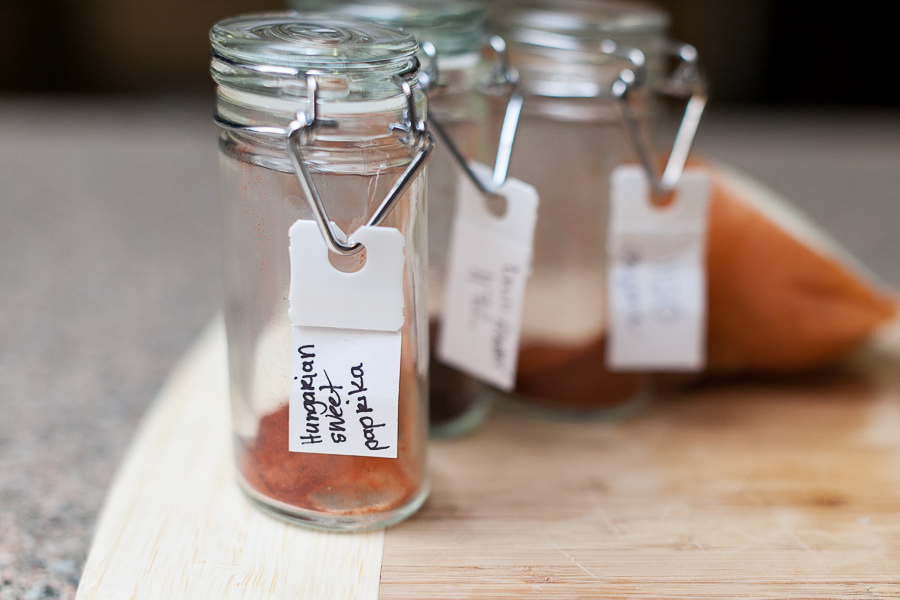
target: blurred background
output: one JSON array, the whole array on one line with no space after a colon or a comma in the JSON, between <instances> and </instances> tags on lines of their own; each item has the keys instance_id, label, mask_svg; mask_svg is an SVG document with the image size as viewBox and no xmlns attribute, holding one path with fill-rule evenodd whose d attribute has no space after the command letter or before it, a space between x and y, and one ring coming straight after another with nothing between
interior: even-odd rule
<instances>
[{"instance_id":1,"label":"blurred background","mask_svg":"<svg viewBox=\"0 0 900 600\"><path fill-rule=\"evenodd\" d=\"M811 0L657 0L673 17L672 35L697 47L714 85L715 103L770 105L798 104L824 106L896 106L900 100L900 88L890 84L896 56L894 22L886 17L885 4L871 0L861 0L850 4ZM0 92L178 93L211 91L206 33L218 19L244 12L282 9L287 3L268 0L210 0L141 2L137 0L48 0L39 3L22 0L5 0L0 27Z\"/></svg>"}]
</instances>

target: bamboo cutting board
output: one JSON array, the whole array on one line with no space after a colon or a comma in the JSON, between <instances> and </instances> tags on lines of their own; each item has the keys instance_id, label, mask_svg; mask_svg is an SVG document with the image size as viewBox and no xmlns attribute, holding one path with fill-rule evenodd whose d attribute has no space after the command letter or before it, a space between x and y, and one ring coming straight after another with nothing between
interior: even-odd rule
<instances>
[{"instance_id":1,"label":"bamboo cutting board","mask_svg":"<svg viewBox=\"0 0 900 600\"><path fill-rule=\"evenodd\" d=\"M662 399L643 417L621 424L550 422L498 411L481 430L464 439L431 444L432 497L418 515L382 534L325 534L286 525L260 514L243 499L233 483L228 428L224 334L217 325L204 336L170 380L146 418L110 492L76 598L80 599L380 598L384 599L467 598L900 598L900 368L895 358L884 353L869 355L864 369L823 380L777 384L749 383ZM884 346L896 356L900 343L890 339Z\"/></svg>"},{"instance_id":2,"label":"bamboo cutting board","mask_svg":"<svg viewBox=\"0 0 900 600\"><path fill-rule=\"evenodd\" d=\"M171 377L143 421L106 500L75 599L262 600L273 598L357 598L365 600L378 598L378 581L384 532L351 535L308 531L271 519L250 506L234 483L227 398L227 374L224 327L219 322L209 328Z\"/></svg>"}]
</instances>

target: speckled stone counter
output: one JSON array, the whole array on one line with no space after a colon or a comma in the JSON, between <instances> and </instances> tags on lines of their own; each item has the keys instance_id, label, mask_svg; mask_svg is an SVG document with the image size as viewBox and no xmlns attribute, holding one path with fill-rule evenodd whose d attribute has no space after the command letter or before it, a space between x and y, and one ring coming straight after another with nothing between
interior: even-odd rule
<instances>
[{"instance_id":1,"label":"speckled stone counter","mask_svg":"<svg viewBox=\"0 0 900 600\"><path fill-rule=\"evenodd\" d=\"M220 223L217 203L215 134L209 102L104 102L80 99L55 102L10 99L0 102L0 424L0 598L73 597L104 494L141 414L182 352L220 306Z\"/></svg>"},{"instance_id":2,"label":"speckled stone counter","mask_svg":"<svg viewBox=\"0 0 900 600\"><path fill-rule=\"evenodd\" d=\"M10 97L0 100L0 502L0 598L72 598L105 492L141 415L175 362L220 306L220 224L217 198L215 126L211 123L212 97L207 99L97 100L83 98L44 100ZM741 169L795 202L889 284L900 286L900 126L900 113L810 112L755 113L726 111L713 106L698 136L698 147L707 156Z\"/></svg>"}]
</instances>

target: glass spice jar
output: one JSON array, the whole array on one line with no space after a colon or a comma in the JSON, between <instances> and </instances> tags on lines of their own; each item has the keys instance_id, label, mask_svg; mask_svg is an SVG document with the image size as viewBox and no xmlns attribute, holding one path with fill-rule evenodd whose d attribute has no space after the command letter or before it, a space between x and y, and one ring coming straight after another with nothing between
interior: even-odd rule
<instances>
[{"instance_id":1,"label":"glass spice jar","mask_svg":"<svg viewBox=\"0 0 900 600\"><path fill-rule=\"evenodd\" d=\"M541 198L534 240L532 273L527 285L516 383L513 395L502 396L511 406L549 415L613 419L629 417L645 408L650 397L649 375L641 372L611 372L605 365L608 326L606 309L606 246L610 175L617 165L647 156L635 156L635 131L652 136L658 108L651 92L662 85L669 46L665 36L669 20L665 12L645 4L605 0L497 2L489 19L490 27L506 40L511 64L519 74L518 91L524 98L509 174L536 187ZM629 87L626 120L620 103L623 84ZM636 78L623 82L623 72Z\"/></svg>"},{"instance_id":2,"label":"glass spice jar","mask_svg":"<svg viewBox=\"0 0 900 600\"><path fill-rule=\"evenodd\" d=\"M417 41L407 32L371 23L314 14L268 13L225 19L211 29L212 74L217 85L217 121L222 127L219 143L226 221L226 321L235 453L240 487L262 509L283 519L322 529L356 530L389 525L414 513L427 497L425 465L427 438L427 345L425 184L424 167L434 143L424 124L425 97L417 88ZM293 272L313 255L294 257L294 225L316 222L316 243L338 274L364 273L374 259L353 237L367 228L399 232L403 250L396 291L402 298L402 325L398 325L398 369L383 376L393 380L395 421L384 425L362 396L353 396L353 380L338 384L333 373L315 372L309 346L297 346L294 300L307 284ZM300 446L326 438L330 445L356 436L362 450L353 453L319 453ZM365 452L389 445L375 436L396 426L395 458ZM337 298L341 302L377 303L378 297ZM303 381L323 382L327 376L332 386L301 387ZM331 348L337 354L352 351L350 341ZM362 363L350 370L362 383ZM332 402L342 392L347 402ZM297 418L306 428L293 429Z\"/></svg>"},{"instance_id":3,"label":"glass spice jar","mask_svg":"<svg viewBox=\"0 0 900 600\"><path fill-rule=\"evenodd\" d=\"M429 264L429 301L431 355L429 373L429 415L431 438L459 437L478 427L488 415L492 402L491 396L482 392L477 380L442 362L436 357L435 344L439 335L449 243L455 209L460 170L445 141L449 136L460 154L469 158L489 153L485 148L488 110L481 88L493 67L483 51L488 40L485 28L485 10L483 4L467 0L388 0L375 2L336 0L325 5L315 0L292 0L291 7L303 11L315 6L334 14L370 20L408 30L417 38L421 45L420 57L429 77L426 89L429 105L429 122L441 134L433 157L429 164L428 193Z\"/></svg>"}]
</instances>

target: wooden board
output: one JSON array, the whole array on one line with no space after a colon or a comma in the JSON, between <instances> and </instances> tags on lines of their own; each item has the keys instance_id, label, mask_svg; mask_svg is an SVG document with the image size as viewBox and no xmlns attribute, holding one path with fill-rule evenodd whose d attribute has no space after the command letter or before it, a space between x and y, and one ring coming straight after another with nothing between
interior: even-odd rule
<instances>
[{"instance_id":1,"label":"wooden board","mask_svg":"<svg viewBox=\"0 0 900 600\"><path fill-rule=\"evenodd\" d=\"M418 515L383 534L323 534L285 525L258 513L243 500L232 481L222 332L216 327L203 339L169 383L145 421L110 493L77 598L439 598L900 598L900 374L897 339L886 338L882 352L867 355L864 368L819 380L762 384L749 382L660 399L644 416L625 424L556 422L496 411L483 429L464 439L431 444L432 496Z\"/></svg>"},{"instance_id":2,"label":"wooden board","mask_svg":"<svg viewBox=\"0 0 900 600\"><path fill-rule=\"evenodd\" d=\"M146 416L114 482L102 513L75 599L266 600L273 598L334 599L377 599L384 531L361 534L326 533L306 530L267 517L250 505L234 483L230 434L224 328L218 322L209 328L173 375Z\"/></svg>"},{"instance_id":3,"label":"wooden board","mask_svg":"<svg viewBox=\"0 0 900 600\"><path fill-rule=\"evenodd\" d=\"M381 587L381 599L446 598L777 598L900 597L900 405L897 394L881 394L864 381L852 379L790 387L751 386L704 392L659 404L645 417L628 424L549 423L501 414L470 440L437 444L433 456L434 496L417 518L387 533Z\"/></svg>"}]
</instances>

